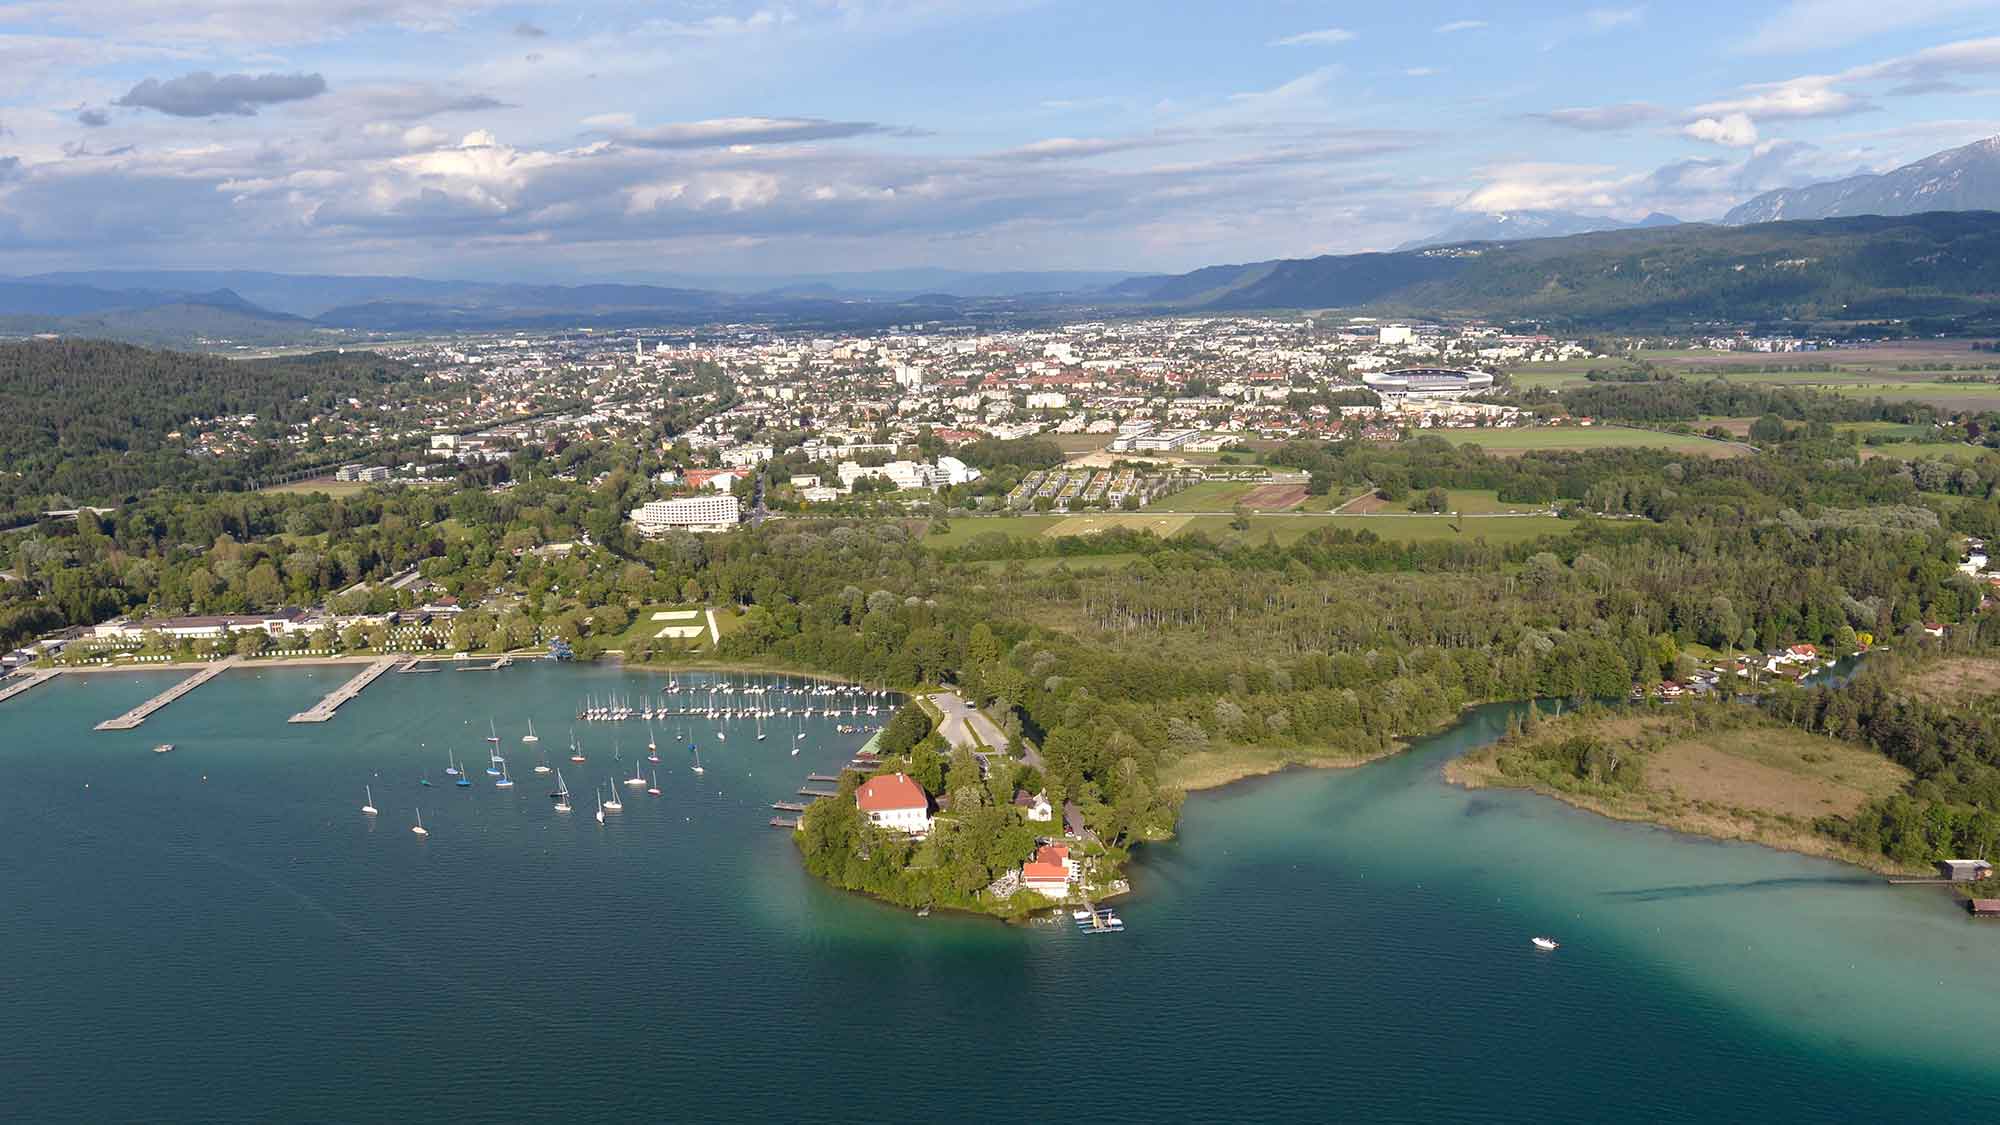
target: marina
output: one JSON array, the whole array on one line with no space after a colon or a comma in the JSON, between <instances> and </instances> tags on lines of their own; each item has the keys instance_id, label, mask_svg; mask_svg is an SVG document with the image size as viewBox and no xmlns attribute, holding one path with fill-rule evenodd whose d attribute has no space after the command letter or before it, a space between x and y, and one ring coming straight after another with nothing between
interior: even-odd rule
<instances>
[{"instance_id":1,"label":"marina","mask_svg":"<svg viewBox=\"0 0 2000 1125\"><path fill-rule=\"evenodd\" d=\"M319 723L329 721L341 706L354 698L378 678L404 661L402 657L387 657L371 662L366 668L332 691L310 709L294 714L287 720L291 723Z\"/></svg>"},{"instance_id":2,"label":"marina","mask_svg":"<svg viewBox=\"0 0 2000 1125\"><path fill-rule=\"evenodd\" d=\"M239 663L240 657L232 656L212 663L134 708L114 718L96 724L94 729L100 731L117 731L134 729L155 713L190 693Z\"/></svg>"}]
</instances>

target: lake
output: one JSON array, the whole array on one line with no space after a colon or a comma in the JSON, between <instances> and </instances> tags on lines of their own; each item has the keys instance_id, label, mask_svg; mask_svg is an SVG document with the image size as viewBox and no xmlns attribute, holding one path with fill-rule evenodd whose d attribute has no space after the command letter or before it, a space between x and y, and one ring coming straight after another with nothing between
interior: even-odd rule
<instances>
[{"instance_id":1,"label":"lake","mask_svg":"<svg viewBox=\"0 0 2000 1125\"><path fill-rule=\"evenodd\" d=\"M1123 935L907 912L827 889L805 876L768 806L844 763L867 736L833 729L887 718L775 719L759 743L746 720L659 723L661 798L618 786L625 810L595 823L591 790L629 774L647 739L644 723L572 723L584 695L641 695L663 676L536 663L499 671L385 676L323 726L285 723L354 669L261 668L227 673L128 733L88 729L173 682L163 673L63 676L0 707L6 1004L0 1006L0 1102L16 1120L530 1119L622 1116L677 1120L1027 1119L1086 1111L1094 1120L1755 1120L1992 1119L2000 1079L1991 1060L2000 928L1973 922L1936 888L1891 888L1867 873L1823 861L1603 820L1528 793L1456 790L1438 776L1447 758L1502 731L1509 709L1489 706L1405 754L1352 771L1287 773L1191 797L1177 841L1140 849ZM577 812L556 814L520 736L530 719L576 795ZM518 785L498 790L481 769L491 719ZM442 777L448 753L472 762L470 790ZM685 740L700 744L706 774L691 774ZM573 724L590 760L566 761ZM1542 932L1564 941L1552 955L1528 946ZM358 813L368 784L381 816ZM430 837L409 832L419 806Z\"/></svg>"}]
</instances>

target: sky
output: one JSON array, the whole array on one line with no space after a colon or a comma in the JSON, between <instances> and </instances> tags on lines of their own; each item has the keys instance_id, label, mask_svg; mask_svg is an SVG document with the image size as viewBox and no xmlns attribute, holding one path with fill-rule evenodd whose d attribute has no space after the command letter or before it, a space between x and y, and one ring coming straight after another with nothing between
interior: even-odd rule
<instances>
[{"instance_id":1,"label":"sky","mask_svg":"<svg viewBox=\"0 0 2000 1125\"><path fill-rule=\"evenodd\" d=\"M222 268L541 281L846 272L910 267L1178 271L1219 263L1380 249L1445 228L1460 213L1544 208L1636 219L1654 211L1706 220L1763 190L1891 167L2000 132L2000 0L1692 0L1642 4L1124 0L668 0L524 5L473 0L0 0L0 275L87 268Z\"/></svg>"}]
</instances>

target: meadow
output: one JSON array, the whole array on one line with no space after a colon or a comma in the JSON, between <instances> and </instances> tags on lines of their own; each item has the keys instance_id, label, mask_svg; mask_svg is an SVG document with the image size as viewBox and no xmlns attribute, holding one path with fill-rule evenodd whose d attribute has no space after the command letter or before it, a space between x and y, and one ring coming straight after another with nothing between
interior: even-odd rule
<instances>
[{"instance_id":1,"label":"meadow","mask_svg":"<svg viewBox=\"0 0 2000 1125\"><path fill-rule=\"evenodd\" d=\"M1502 455L1545 450L1587 450L1621 448L1662 448L1713 457L1745 456L1749 451L1737 446L1705 437L1622 427L1580 427L1566 426L1452 430L1443 434L1453 443L1477 445L1491 453Z\"/></svg>"}]
</instances>

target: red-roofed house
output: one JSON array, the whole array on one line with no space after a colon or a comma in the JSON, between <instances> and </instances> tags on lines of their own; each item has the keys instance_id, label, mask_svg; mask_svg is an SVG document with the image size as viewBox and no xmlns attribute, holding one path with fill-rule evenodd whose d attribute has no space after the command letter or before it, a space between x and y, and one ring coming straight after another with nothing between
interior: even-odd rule
<instances>
[{"instance_id":1,"label":"red-roofed house","mask_svg":"<svg viewBox=\"0 0 2000 1125\"><path fill-rule=\"evenodd\" d=\"M685 481L688 486L698 489L707 488L722 492L729 492L737 480L749 474L737 469L702 469L688 471L685 475Z\"/></svg>"},{"instance_id":2,"label":"red-roofed house","mask_svg":"<svg viewBox=\"0 0 2000 1125\"><path fill-rule=\"evenodd\" d=\"M1059 844L1046 844L1039 848L1034 858L1021 867L1021 881L1023 886L1053 899L1065 898L1075 877L1076 865L1069 856L1067 846Z\"/></svg>"},{"instance_id":3,"label":"red-roofed house","mask_svg":"<svg viewBox=\"0 0 2000 1125\"><path fill-rule=\"evenodd\" d=\"M918 836L927 835L931 822L929 800L922 787L912 779L899 772L893 775L882 775L863 782L855 791L856 807L876 825Z\"/></svg>"}]
</instances>

